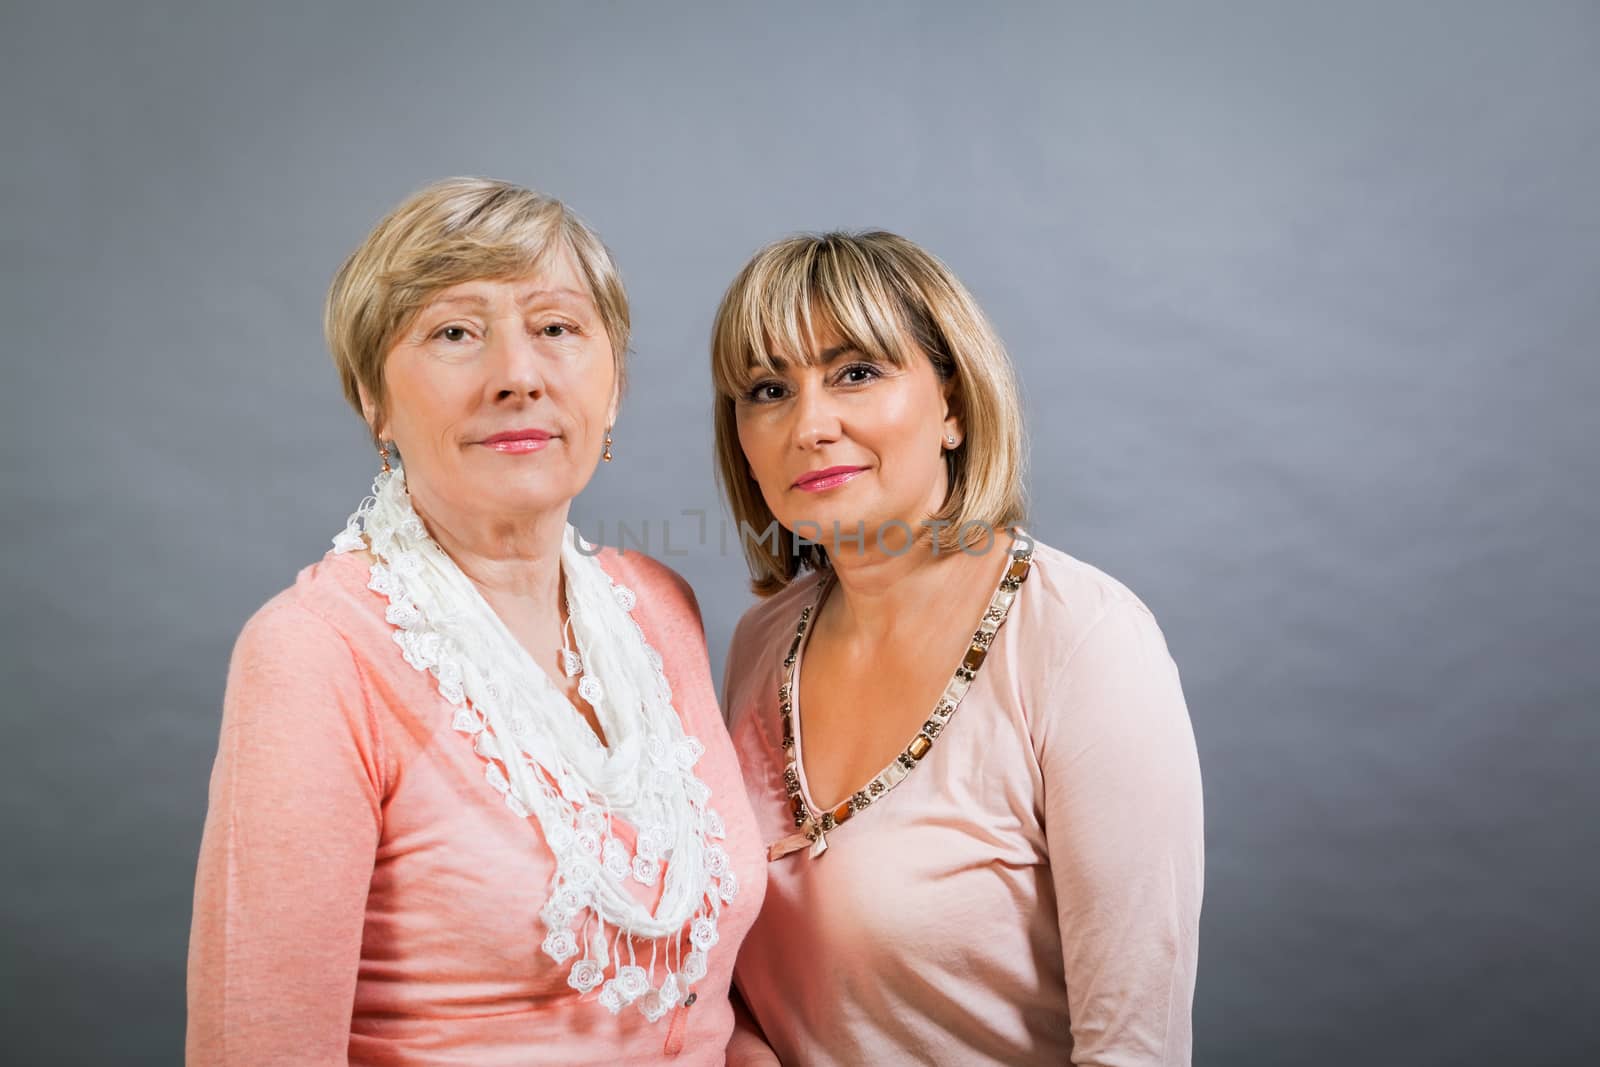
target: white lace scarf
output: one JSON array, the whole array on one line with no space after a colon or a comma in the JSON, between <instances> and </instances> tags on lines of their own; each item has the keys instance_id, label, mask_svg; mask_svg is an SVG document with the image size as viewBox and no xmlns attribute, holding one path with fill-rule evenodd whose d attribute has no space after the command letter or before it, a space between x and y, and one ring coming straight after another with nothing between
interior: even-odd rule
<instances>
[{"instance_id":1,"label":"white lace scarf","mask_svg":"<svg viewBox=\"0 0 1600 1067\"><path fill-rule=\"evenodd\" d=\"M561 560L573 629L585 674L580 688L595 710L610 747L601 744L579 713L513 636L463 572L431 538L411 505L402 470L377 476L372 492L334 541L335 552L369 549L375 558L368 586L388 599L386 617L407 663L434 676L452 722L485 761L485 778L515 814L537 820L557 865L540 916L548 932L541 947L559 966L574 957L567 983L582 995L600 987L598 1001L615 1014L632 1003L653 1023L683 1001L706 972L706 952L718 942L717 915L738 889L725 848L723 820L708 805L710 789L692 773L704 747L682 729L658 655L630 615L636 595L612 582L570 525L564 535ZM653 913L629 894L629 880L653 887L664 878L664 887ZM638 831L633 851L611 832L614 816L627 820ZM635 939L651 941L648 970L637 962ZM691 952L681 953L681 932L688 923ZM666 973L655 984L659 948Z\"/></svg>"}]
</instances>

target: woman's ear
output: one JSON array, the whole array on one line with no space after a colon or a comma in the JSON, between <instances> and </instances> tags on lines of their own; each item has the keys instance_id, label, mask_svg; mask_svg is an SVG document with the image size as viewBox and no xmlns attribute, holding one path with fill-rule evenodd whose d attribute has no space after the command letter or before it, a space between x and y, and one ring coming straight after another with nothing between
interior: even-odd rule
<instances>
[{"instance_id":1,"label":"woman's ear","mask_svg":"<svg viewBox=\"0 0 1600 1067\"><path fill-rule=\"evenodd\" d=\"M953 435L958 445L965 437L964 416L961 394L953 378L947 378L941 384L941 391L943 399L943 414L944 436L947 442Z\"/></svg>"},{"instance_id":2,"label":"woman's ear","mask_svg":"<svg viewBox=\"0 0 1600 1067\"><path fill-rule=\"evenodd\" d=\"M382 421L376 405L365 385L358 385L358 392L363 416L375 438L380 441L388 440L387 426Z\"/></svg>"}]
</instances>

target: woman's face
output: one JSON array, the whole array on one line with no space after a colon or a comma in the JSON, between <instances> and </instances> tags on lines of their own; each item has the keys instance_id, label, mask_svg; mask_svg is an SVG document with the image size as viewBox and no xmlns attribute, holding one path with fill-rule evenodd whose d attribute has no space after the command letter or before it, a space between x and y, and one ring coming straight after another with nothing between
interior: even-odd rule
<instances>
[{"instance_id":1,"label":"woman's face","mask_svg":"<svg viewBox=\"0 0 1600 1067\"><path fill-rule=\"evenodd\" d=\"M396 443L405 464L408 487L424 516L448 525L469 519L512 520L566 507L591 478L617 407L617 379L611 344L589 290L568 254L561 254L530 275L510 280L472 280L442 291L423 307L388 352L384 368L388 408L379 435Z\"/></svg>"},{"instance_id":2,"label":"woman's face","mask_svg":"<svg viewBox=\"0 0 1600 1067\"><path fill-rule=\"evenodd\" d=\"M896 519L923 535L922 522L938 511L946 496L947 478L943 455L947 433L960 440L961 428L948 403L948 392L927 358L913 358L904 369L877 362L850 347L833 328L825 328L814 339L816 366L783 364L778 375L758 378L736 404L736 428L749 468L769 508L785 528L821 542L833 552L833 530L852 536L865 523L865 549L875 549L881 529L884 546L896 551L905 541L905 531L884 527ZM796 523L812 523L816 526L797 529Z\"/></svg>"}]
</instances>

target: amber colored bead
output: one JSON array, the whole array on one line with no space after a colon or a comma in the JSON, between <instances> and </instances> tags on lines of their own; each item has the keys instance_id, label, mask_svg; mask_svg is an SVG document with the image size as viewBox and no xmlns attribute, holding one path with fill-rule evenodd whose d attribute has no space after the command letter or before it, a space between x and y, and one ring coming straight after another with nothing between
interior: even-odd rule
<instances>
[{"instance_id":1,"label":"amber colored bead","mask_svg":"<svg viewBox=\"0 0 1600 1067\"><path fill-rule=\"evenodd\" d=\"M908 748L908 752L914 760L919 760L924 757L931 747L932 743L928 737L920 734L912 740Z\"/></svg>"},{"instance_id":2,"label":"amber colored bead","mask_svg":"<svg viewBox=\"0 0 1600 1067\"><path fill-rule=\"evenodd\" d=\"M967 670L975 672L979 668L986 658L987 650L974 644L968 650L962 662L962 666Z\"/></svg>"},{"instance_id":3,"label":"amber colored bead","mask_svg":"<svg viewBox=\"0 0 1600 1067\"><path fill-rule=\"evenodd\" d=\"M855 813L849 801L847 800L834 809L831 814L833 819L836 824L843 824Z\"/></svg>"}]
</instances>

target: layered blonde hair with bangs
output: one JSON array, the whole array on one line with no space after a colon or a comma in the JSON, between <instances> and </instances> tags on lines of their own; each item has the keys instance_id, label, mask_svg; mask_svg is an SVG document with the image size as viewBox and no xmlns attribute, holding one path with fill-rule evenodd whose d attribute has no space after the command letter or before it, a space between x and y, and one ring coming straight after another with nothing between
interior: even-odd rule
<instances>
[{"instance_id":1,"label":"layered blonde hair with bangs","mask_svg":"<svg viewBox=\"0 0 1600 1067\"><path fill-rule=\"evenodd\" d=\"M941 261L911 241L889 232L801 234L765 246L737 275L721 301L712 330L711 355L715 392L714 429L719 481L737 521L755 592L766 597L786 587L804 569L828 568L827 550L780 527L776 539L761 536L777 522L750 471L737 434L737 405L754 382L783 363L812 364L818 356L813 344L819 322L833 327L846 343L870 358L904 368L913 359L928 359L941 382L949 383L951 409L961 420L964 436L959 446L945 453L949 486L943 506L930 519L947 524L936 537L939 550L960 550L963 530L975 523L997 532L1022 521L1025 513L1022 408L1007 351L970 293Z\"/></svg>"},{"instance_id":2,"label":"layered blonde hair with bangs","mask_svg":"<svg viewBox=\"0 0 1600 1067\"><path fill-rule=\"evenodd\" d=\"M625 290L612 257L599 237L561 201L504 181L471 177L443 179L416 191L382 219L336 273L326 300L324 322L326 339L348 401L367 422L375 443L385 414L384 362L397 337L434 296L455 284L478 279L505 280L536 271L552 254L568 253L587 284L611 344L619 391L624 381L631 322ZM372 405L370 417L363 404L363 392Z\"/></svg>"}]
</instances>

